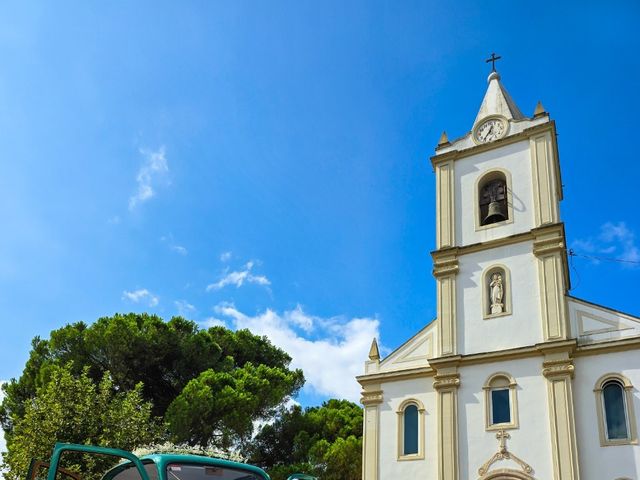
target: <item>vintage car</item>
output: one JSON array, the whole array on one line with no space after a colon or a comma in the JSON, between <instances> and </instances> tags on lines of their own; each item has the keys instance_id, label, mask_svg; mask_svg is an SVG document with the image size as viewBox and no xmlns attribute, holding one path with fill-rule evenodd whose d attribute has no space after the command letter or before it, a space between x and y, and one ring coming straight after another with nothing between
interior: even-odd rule
<instances>
[{"instance_id":1,"label":"vintage car","mask_svg":"<svg viewBox=\"0 0 640 480\"><path fill-rule=\"evenodd\" d=\"M221 459L195 455L173 454L154 454L138 457L129 451L94 446L57 443L49 461L32 461L28 474L27 480L269 480L269 476L260 468L250 465ZM96 477L68 470L63 466L67 463L93 465L92 472L99 465L105 465L105 471Z\"/></svg>"}]
</instances>

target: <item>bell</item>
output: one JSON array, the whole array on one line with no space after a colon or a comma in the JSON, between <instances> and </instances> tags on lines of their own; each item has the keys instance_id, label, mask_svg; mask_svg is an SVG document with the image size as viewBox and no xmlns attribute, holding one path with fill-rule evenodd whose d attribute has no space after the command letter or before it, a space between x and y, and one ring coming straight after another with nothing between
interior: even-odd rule
<instances>
[{"instance_id":1,"label":"bell","mask_svg":"<svg viewBox=\"0 0 640 480\"><path fill-rule=\"evenodd\" d=\"M492 201L489 205L487 214L482 224L488 224L495 223L503 221L507 219L505 212L503 212L502 204L497 201Z\"/></svg>"}]
</instances>

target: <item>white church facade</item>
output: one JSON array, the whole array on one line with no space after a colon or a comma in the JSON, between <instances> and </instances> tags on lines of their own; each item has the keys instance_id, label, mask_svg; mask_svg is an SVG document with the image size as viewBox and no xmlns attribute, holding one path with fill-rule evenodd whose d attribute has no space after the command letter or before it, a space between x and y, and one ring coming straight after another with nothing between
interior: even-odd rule
<instances>
[{"instance_id":1,"label":"white church facade","mask_svg":"<svg viewBox=\"0 0 640 480\"><path fill-rule=\"evenodd\" d=\"M488 78L488 89L471 131L465 137L450 142L444 133L431 160L436 178L436 250L432 252L433 271L437 284L437 318L383 360L374 341L360 381L364 408L363 480L423 479L428 480L640 480L640 451L637 419L640 413L640 318L569 296L570 283L564 226L558 207L563 195L554 123L539 103L532 118L524 116L505 90L495 69Z\"/></svg>"}]
</instances>

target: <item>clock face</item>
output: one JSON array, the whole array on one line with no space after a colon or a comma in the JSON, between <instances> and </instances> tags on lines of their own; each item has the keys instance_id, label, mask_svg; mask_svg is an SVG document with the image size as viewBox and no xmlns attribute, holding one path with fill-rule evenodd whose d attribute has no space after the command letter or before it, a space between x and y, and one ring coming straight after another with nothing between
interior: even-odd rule
<instances>
[{"instance_id":1,"label":"clock face","mask_svg":"<svg viewBox=\"0 0 640 480\"><path fill-rule=\"evenodd\" d=\"M507 128L507 123L503 119L497 118L492 118L485 121L479 125L475 132L475 138L478 143L486 143L502 138L506 134Z\"/></svg>"}]
</instances>

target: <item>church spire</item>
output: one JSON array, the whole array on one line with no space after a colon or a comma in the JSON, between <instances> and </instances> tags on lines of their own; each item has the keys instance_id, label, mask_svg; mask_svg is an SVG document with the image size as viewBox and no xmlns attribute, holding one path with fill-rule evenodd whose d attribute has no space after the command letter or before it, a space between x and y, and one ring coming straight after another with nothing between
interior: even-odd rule
<instances>
[{"instance_id":1,"label":"church spire","mask_svg":"<svg viewBox=\"0 0 640 480\"><path fill-rule=\"evenodd\" d=\"M503 116L509 120L520 120L525 118L500 81L500 74L495 70L488 76L488 87L478 114L474 122L474 126L482 119L491 115L499 115Z\"/></svg>"}]
</instances>

